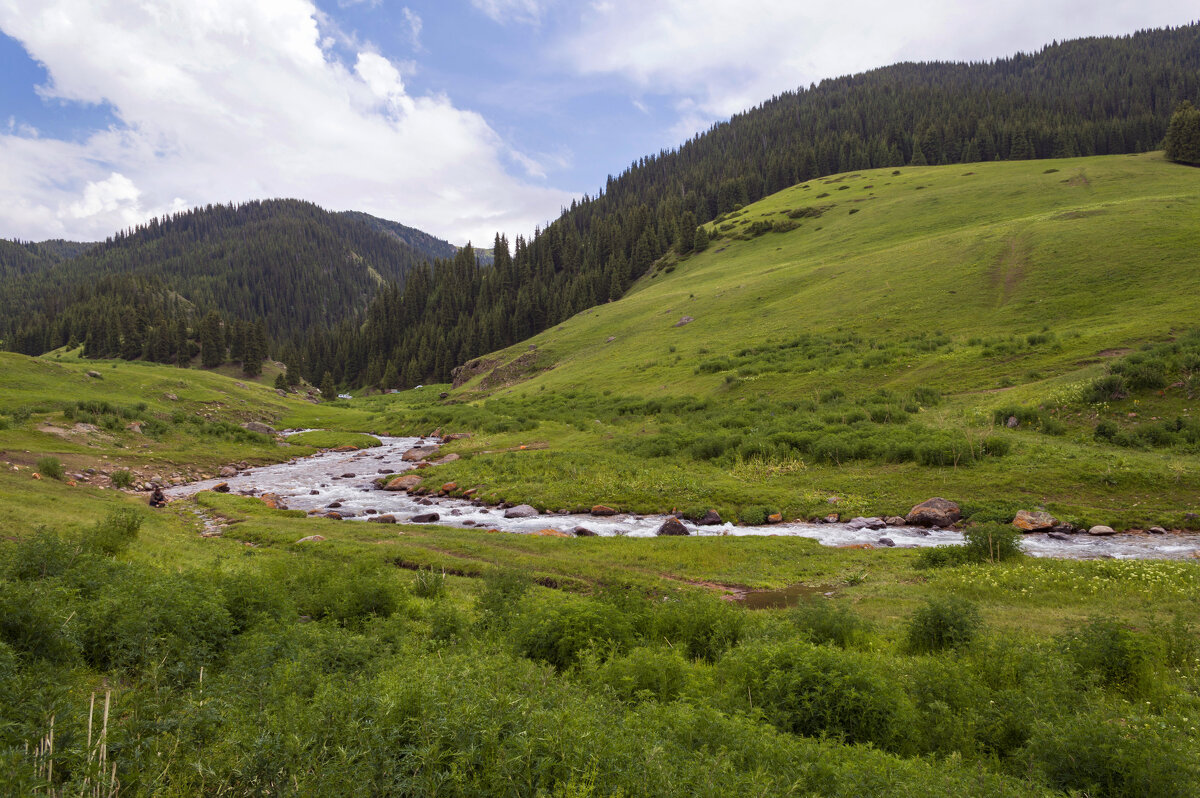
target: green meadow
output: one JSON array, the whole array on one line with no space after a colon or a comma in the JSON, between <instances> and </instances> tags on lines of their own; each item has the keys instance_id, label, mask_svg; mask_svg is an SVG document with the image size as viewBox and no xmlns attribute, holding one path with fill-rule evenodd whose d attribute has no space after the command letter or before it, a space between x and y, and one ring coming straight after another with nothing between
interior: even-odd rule
<instances>
[{"instance_id":1,"label":"green meadow","mask_svg":"<svg viewBox=\"0 0 1200 798\"><path fill-rule=\"evenodd\" d=\"M1200 561L1055 561L992 553L1015 510L1041 506L1078 525L1194 527L1200 486L1193 376L1200 372L1197 314L1200 175L1152 155L860 172L799 185L711 224L715 237L703 253L663 262L624 299L596 308L490 360L524 360L499 387L444 386L316 404L234 375L148 364L0 354L0 785L8 795L860 796L1193 796L1200 788L1200 633ZM471 433L446 445L462 459L424 470L430 487L453 480L485 497L553 509L718 510L727 520L898 513L935 494L958 500L984 550L843 550L789 537L569 538L311 518L245 497L205 492L156 511L118 482L211 476L224 464L277 462L387 434L427 434ZM750 610L739 600L749 591L783 589L802 595L796 606ZM318 430L284 443L243 429L247 421Z\"/></svg>"}]
</instances>

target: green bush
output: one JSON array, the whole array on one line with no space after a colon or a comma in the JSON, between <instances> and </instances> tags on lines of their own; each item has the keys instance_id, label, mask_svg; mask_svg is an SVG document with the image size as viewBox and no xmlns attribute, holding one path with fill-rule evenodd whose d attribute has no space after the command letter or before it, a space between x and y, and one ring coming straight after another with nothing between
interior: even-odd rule
<instances>
[{"instance_id":1,"label":"green bush","mask_svg":"<svg viewBox=\"0 0 1200 798\"><path fill-rule=\"evenodd\" d=\"M508 626L520 603L531 587L532 581L523 573L509 569L490 571L484 576L484 589L476 601L476 610L479 627L503 629Z\"/></svg>"},{"instance_id":2,"label":"green bush","mask_svg":"<svg viewBox=\"0 0 1200 798\"><path fill-rule=\"evenodd\" d=\"M1154 667L1162 655L1160 643L1147 635L1135 632L1112 619L1097 618L1090 621L1084 626L1064 635L1061 640L1063 650L1076 667L1080 675L1105 687L1118 689L1131 694L1141 694L1153 686Z\"/></svg>"},{"instance_id":3,"label":"green bush","mask_svg":"<svg viewBox=\"0 0 1200 798\"><path fill-rule=\"evenodd\" d=\"M809 599L800 603L789 612L790 621L806 635L809 641L817 645L830 644L843 648L849 647L860 641L868 631L869 627L866 621L845 606L825 599Z\"/></svg>"},{"instance_id":4,"label":"green bush","mask_svg":"<svg viewBox=\"0 0 1200 798\"><path fill-rule=\"evenodd\" d=\"M689 592L655 605L652 620L653 635L658 639L668 641L691 658L715 662L729 649L737 644L743 633L745 622L745 610L715 596L699 592Z\"/></svg>"},{"instance_id":5,"label":"green bush","mask_svg":"<svg viewBox=\"0 0 1200 798\"><path fill-rule=\"evenodd\" d=\"M1021 543L1023 532L1010 524L986 523L968 527L964 532L964 549L966 562L998 562L1020 558L1023 554Z\"/></svg>"},{"instance_id":6,"label":"green bush","mask_svg":"<svg viewBox=\"0 0 1200 798\"><path fill-rule=\"evenodd\" d=\"M769 515L774 511L769 507L758 505L744 507L739 509L738 514L738 521L743 524L748 525L762 525L766 523Z\"/></svg>"},{"instance_id":7,"label":"green bush","mask_svg":"<svg viewBox=\"0 0 1200 798\"><path fill-rule=\"evenodd\" d=\"M954 597L927 600L926 605L915 612L908 626L906 642L909 651L915 653L928 653L967 646L973 641L981 625L979 610L973 603Z\"/></svg>"},{"instance_id":8,"label":"green bush","mask_svg":"<svg viewBox=\"0 0 1200 798\"><path fill-rule=\"evenodd\" d=\"M432 567L428 569L418 569L413 584L413 593L422 598L438 598L445 594L445 572L437 572Z\"/></svg>"},{"instance_id":9,"label":"green bush","mask_svg":"<svg viewBox=\"0 0 1200 798\"><path fill-rule=\"evenodd\" d=\"M56 457L48 456L38 459L36 466L38 472L44 476L58 480L63 480L65 473L61 461Z\"/></svg>"},{"instance_id":10,"label":"green bush","mask_svg":"<svg viewBox=\"0 0 1200 798\"><path fill-rule=\"evenodd\" d=\"M585 650L595 648L602 656L627 648L633 637L632 625L619 608L607 603L581 601L557 606L539 606L520 618L516 634L518 650L526 657L548 663L561 671L573 667Z\"/></svg>"},{"instance_id":11,"label":"green bush","mask_svg":"<svg viewBox=\"0 0 1200 798\"><path fill-rule=\"evenodd\" d=\"M137 537L144 519L139 512L130 508L119 508L110 511L105 518L92 526L84 535L84 543L87 548L102 554L113 556L125 550Z\"/></svg>"},{"instance_id":12,"label":"green bush","mask_svg":"<svg viewBox=\"0 0 1200 798\"><path fill-rule=\"evenodd\" d=\"M17 651L52 662L68 662L76 657L78 648L67 632L68 624L64 622L70 615L66 593L41 580L32 582L0 582L0 639Z\"/></svg>"},{"instance_id":13,"label":"green bush","mask_svg":"<svg viewBox=\"0 0 1200 798\"><path fill-rule=\"evenodd\" d=\"M133 474L128 470L119 470L111 473L110 478L114 486L119 489L127 489L133 482Z\"/></svg>"},{"instance_id":14,"label":"green bush","mask_svg":"<svg viewBox=\"0 0 1200 798\"><path fill-rule=\"evenodd\" d=\"M686 683L687 664L677 651L643 647L635 647L627 654L610 659L597 669L596 675L599 681L609 687L622 699L639 701L651 699L661 702L672 701L681 694Z\"/></svg>"},{"instance_id":15,"label":"green bush","mask_svg":"<svg viewBox=\"0 0 1200 798\"><path fill-rule=\"evenodd\" d=\"M760 710L768 721L785 732L812 737L828 737L850 743L869 743L886 750L903 751L911 748L910 724L914 719L914 709L893 671L882 659L866 654L824 647L793 640L779 643L759 643L742 646L723 659L718 668L720 678L727 687L731 702Z\"/></svg>"}]
</instances>

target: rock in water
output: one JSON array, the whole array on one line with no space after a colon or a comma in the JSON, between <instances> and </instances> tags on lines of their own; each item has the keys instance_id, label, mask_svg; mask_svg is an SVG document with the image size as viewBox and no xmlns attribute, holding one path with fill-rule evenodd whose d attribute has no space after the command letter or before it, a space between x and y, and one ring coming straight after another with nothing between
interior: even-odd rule
<instances>
[{"instance_id":1,"label":"rock in water","mask_svg":"<svg viewBox=\"0 0 1200 798\"><path fill-rule=\"evenodd\" d=\"M414 515L408 520L413 523L429 523L438 521L440 519L440 515L434 511L429 513L425 513Z\"/></svg>"},{"instance_id":2,"label":"rock in water","mask_svg":"<svg viewBox=\"0 0 1200 798\"><path fill-rule=\"evenodd\" d=\"M509 508L504 513L504 518L514 519L529 518L539 515L539 511L535 508L527 504L524 504Z\"/></svg>"},{"instance_id":3,"label":"rock in water","mask_svg":"<svg viewBox=\"0 0 1200 798\"><path fill-rule=\"evenodd\" d=\"M422 480L420 476L413 474L396 477L387 482L383 489L386 491L407 491L418 486Z\"/></svg>"},{"instance_id":4,"label":"rock in water","mask_svg":"<svg viewBox=\"0 0 1200 798\"><path fill-rule=\"evenodd\" d=\"M685 525L678 519L674 517L668 517L656 532L657 536L686 536L690 534Z\"/></svg>"},{"instance_id":5,"label":"rock in water","mask_svg":"<svg viewBox=\"0 0 1200 798\"><path fill-rule=\"evenodd\" d=\"M1094 525L1088 531L1088 535L1099 536L1115 535L1115 530L1109 526L1101 525Z\"/></svg>"},{"instance_id":6,"label":"rock in water","mask_svg":"<svg viewBox=\"0 0 1200 798\"><path fill-rule=\"evenodd\" d=\"M1012 524L1025 532L1034 532L1050 530L1058 525L1058 520L1048 513L1041 511L1034 512L1022 510L1016 514Z\"/></svg>"},{"instance_id":7,"label":"rock in water","mask_svg":"<svg viewBox=\"0 0 1200 798\"><path fill-rule=\"evenodd\" d=\"M703 526L719 525L723 523L721 518L715 509L709 509L697 523Z\"/></svg>"},{"instance_id":8,"label":"rock in water","mask_svg":"<svg viewBox=\"0 0 1200 798\"><path fill-rule=\"evenodd\" d=\"M572 531L578 537L590 537L597 536L597 532L582 526L575 526Z\"/></svg>"},{"instance_id":9,"label":"rock in water","mask_svg":"<svg viewBox=\"0 0 1200 798\"><path fill-rule=\"evenodd\" d=\"M907 523L924 527L949 527L961 519L961 510L956 503L939 497L935 497L913 507L905 518Z\"/></svg>"},{"instance_id":10,"label":"rock in water","mask_svg":"<svg viewBox=\"0 0 1200 798\"><path fill-rule=\"evenodd\" d=\"M225 493L229 492L230 488L227 482L220 482L212 487L213 492Z\"/></svg>"},{"instance_id":11,"label":"rock in water","mask_svg":"<svg viewBox=\"0 0 1200 798\"><path fill-rule=\"evenodd\" d=\"M592 507L590 513L594 516L611 516L617 513L615 509L607 506L598 504Z\"/></svg>"}]
</instances>

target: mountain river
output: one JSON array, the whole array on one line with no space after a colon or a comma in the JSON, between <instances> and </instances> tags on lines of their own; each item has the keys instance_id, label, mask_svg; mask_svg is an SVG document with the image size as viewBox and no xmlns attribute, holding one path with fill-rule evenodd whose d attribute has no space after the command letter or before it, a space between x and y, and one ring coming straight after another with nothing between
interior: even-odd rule
<instances>
[{"instance_id":1,"label":"mountain river","mask_svg":"<svg viewBox=\"0 0 1200 798\"><path fill-rule=\"evenodd\" d=\"M495 529L513 533L530 533L549 528L569 533L579 525L603 536L653 537L667 516L622 514L604 517L581 514L543 513L529 518L505 518L503 509L479 506L466 499L411 496L407 493L378 490L373 483L379 476L407 471L416 465L402 460L403 453L416 446L437 444L437 440L378 436L383 446L351 452L328 451L286 462L242 471L235 476L191 483L164 490L169 498L183 498L226 481L231 493L249 495L278 494L290 509L324 510L337 501L337 512L350 521L363 521L375 514L393 514L402 525L416 514L438 513L437 524L465 528ZM1139 559L1188 559L1200 557L1200 534L1118 534L1102 537L1078 534L1057 539L1041 533L1023 535L1025 552L1037 557ZM697 536L736 535L776 535L808 537L830 546L869 544L873 546L922 547L962 543L962 534L952 530L926 530L911 526L857 529L845 523L823 524L788 522L759 526L718 525L702 526L684 522L690 533Z\"/></svg>"}]
</instances>

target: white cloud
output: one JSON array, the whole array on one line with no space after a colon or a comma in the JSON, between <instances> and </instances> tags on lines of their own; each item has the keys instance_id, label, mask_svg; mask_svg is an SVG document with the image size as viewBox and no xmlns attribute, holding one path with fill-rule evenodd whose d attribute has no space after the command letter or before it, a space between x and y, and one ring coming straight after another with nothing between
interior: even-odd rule
<instances>
[{"instance_id":1,"label":"white cloud","mask_svg":"<svg viewBox=\"0 0 1200 798\"><path fill-rule=\"evenodd\" d=\"M798 86L905 60L981 60L1037 49L1051 41L1092 35L1128 33L1140 28L1185 24L1195 15L1193 0L1014 0L1004 3L964 3L957 0L919 0L913 3L874 0L835 4L765 0L655 0L606 0L585 6L576 29L557 50L558 58L583 75L617 75L631 82L636 91L686 97L693 102L679 109L679 122L672 131L688 134Z\"/></svg>"},{"instance_id":2,"label":"white cloud","mask_svg":"<svg viewBox=\"0 0 1200 798\"><path fill-rule=\"evenodd\" d=\"M473 6L496 22L504 24L511 22L537 25L541 20L544 12L552 0L471 0Z\"/></svg>"},{"instance_id":3,"label":"white cloud","mask_svg":"<svg viewBox=\"0 0 1200 798\"><path fill-rule=\"evenodd\" d=\"M489 241L495 230L527 231L569 200L567 193L527 184L505 171L512 152L479 114L459 109L445 96L415 96L406 89L400 66L361 44L350 69L335 57L320 15L309 0L160 0L154 4L133 4L120 0L0 0L0 28L47 68L50 80L43 93L52 100L110 104L117 123L78 142L33 137L11 125L0 137L0 236L28 238L57 237L96 239L140 220L184 206L263 197L302 197L334 209L353 208L396 219L457 241Z\"/></svg>"},{"instance_id":4,"label":"white cloud","mask_svg":"<svg viewBox=\"0 0 1200 798\"><path fill-rule=\"evenodd\" d=\"M422 18L408 7L403 7L402 12L409 29L410 42L414 50L419 51L423 50L420 38L423 27L423 22Z\"/></svg>"}]
</instances>

